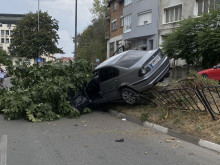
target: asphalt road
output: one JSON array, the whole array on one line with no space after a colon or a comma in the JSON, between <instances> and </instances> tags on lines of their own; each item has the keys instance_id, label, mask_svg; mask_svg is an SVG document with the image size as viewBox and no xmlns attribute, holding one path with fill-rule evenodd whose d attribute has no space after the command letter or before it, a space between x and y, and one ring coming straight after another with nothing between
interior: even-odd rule
<instances>
[{"instance_id":1,"label":"asphalt road","mask_svg":"<svg viewBox=\"0 0 220 165\"><path fill-rule=\"evenodd\" d=\"M173 139L166 135L159 133L153 131L128 121L123 121L104 112L93 112L92 114L84 115L77 119L63 119L51 122L32 123L23 120L9 121L4 120L2 116L0 116L0 138L3 137L0 143L7 143L7 151L1 151L1 160L3 154L7 155L7 163L0 165L87 165L155 165L220 165L220 155L217 153L177 139ZM124 142L116 142L114 141L122 138L124 138Z\"/></svg>"}]
</instances>

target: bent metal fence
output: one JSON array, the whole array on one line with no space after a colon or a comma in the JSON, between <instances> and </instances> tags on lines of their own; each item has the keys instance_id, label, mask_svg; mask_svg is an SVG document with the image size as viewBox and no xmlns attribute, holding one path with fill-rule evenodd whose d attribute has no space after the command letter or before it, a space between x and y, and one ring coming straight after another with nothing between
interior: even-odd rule
<instances>
[{"instance_id":1,"label":"bent metal fence","mask_svg":"<svg viewBox=\"0 0 220 165\"><path fill-rule=\"evenodd\" d=\"M213 87L204 87L201 89L197 89L185 88L166 90L160 91L146 92L141 95L141 97L147 100L149 100L159 106L173 107L174 108L184 110L192 110L204 112L208 111L211 116L213 120L216 120L215 115L220 115L220 86L215 86Z\"/></svg>"}]
</instances>

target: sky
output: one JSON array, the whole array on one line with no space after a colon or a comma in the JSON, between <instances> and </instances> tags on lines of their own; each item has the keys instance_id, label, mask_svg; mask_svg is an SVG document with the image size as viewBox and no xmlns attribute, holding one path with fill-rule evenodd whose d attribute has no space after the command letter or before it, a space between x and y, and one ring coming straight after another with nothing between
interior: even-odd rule
<instances>
[{"instance_id":1,"label":"sky","mask_svg":"<svg viewBox=\"0 0 220 165\"><path fill-rule=\"evenodd\" d=\"M75 0L39 0L40 4L40 10L44 12L47 11L49 15L59 21L59 29L58 34L60 38L59 42L58 47L63 49L65 53L63 56L68 57L73 57L74 45L72 39L72 38L75 34ZM0 5L0 13L3 14L26 14L30 12L37 12L38 8L38 0L1 0L1 4L5 4L4 5ZM77 29L78 33L82 33L85 28L90 24L93 17L89 10L93 7L92 6L93 0L78 0L78 24ZM62 57L60 56L62 55L57 55L57 57Z\"/></svg>"}]
</instances>

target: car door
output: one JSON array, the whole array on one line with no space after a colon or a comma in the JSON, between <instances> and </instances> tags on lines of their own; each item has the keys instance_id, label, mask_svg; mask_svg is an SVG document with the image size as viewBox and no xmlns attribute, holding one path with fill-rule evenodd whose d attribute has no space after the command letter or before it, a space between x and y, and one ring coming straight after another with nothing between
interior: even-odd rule
<instances>
[{"instance_id":1,"label":"car door","mask_svg":"<svg viewBox=\"0 0 220 165\"><path fill-rule=\"evenodd\" d=\"M111 100L115 100L120 98L120 94L119 89L120 85L119 78L119 70L117 68L111 67L106 67L99 70L100 93L105 99L110 101Z\"/></svg>"}]
</instances>

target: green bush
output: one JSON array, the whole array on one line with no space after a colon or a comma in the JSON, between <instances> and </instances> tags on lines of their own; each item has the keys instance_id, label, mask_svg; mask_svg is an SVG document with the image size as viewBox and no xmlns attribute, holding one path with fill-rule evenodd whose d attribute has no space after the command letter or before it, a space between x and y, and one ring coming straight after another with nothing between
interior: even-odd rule
<instances>
[{"instance_id":1,"label":"green bush","mask_svg":"<svg viewBox=\"0 0 220 165\"><path fill-rule=\"evenodd\" d=\"M68 89L73 88L76 92L82 88L84 83L90 80L92 68L89 62L83 60L79 60L73 63L71 62L66 64L60 63L47 63L42 66L37 65L29 66L25 64L19 65L15 67L10 67L9 70L12 77L11 82L14 86L8 91L0 91L1 98L0 99L0 110L2 114L3 112L5 118L9 120L13 119L24 118L33 122L58 119L62 117L70 118L79 116L79 112L70 105L68 94Z\"/></svg>"}]
</instances>

